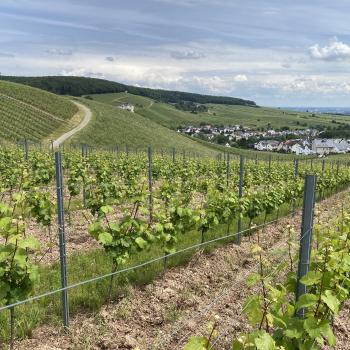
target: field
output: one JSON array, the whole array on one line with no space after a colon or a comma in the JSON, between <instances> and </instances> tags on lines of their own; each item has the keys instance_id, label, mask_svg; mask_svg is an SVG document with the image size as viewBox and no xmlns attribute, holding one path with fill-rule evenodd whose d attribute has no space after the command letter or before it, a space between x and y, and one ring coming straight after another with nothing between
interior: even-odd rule
<instances>
[{"instance_id":1,"label":"field","mask_svg":"<svg viewBox=\"0 0 350 350\"><path fill-rule=\"evenodd\" d=\"M113 93L109 94L103 94L91 95L92 98L98 101L116 106L123 102L127 102L136 105L136 112L141 115L157 123L169 128L175 129L180 126L192 125L197 127L201 123L210 123L216 125L242 125L254 128L264 127L265 128L269 125L274 128L288 127L292 129L300 129L321 126L323 127L334 126L333 120L350 124L350 118L346 117L307 113L289 111L275 108L226 105L222 105L208 104L209 112L195 114L176 109L173 105L157 102L151 103L150 99L128 93Z\"/></svg>"},{"instance_id":2,"label":"field","mask_svg":"<svg viewBox=\"0 0 350 350\"><path fill-rule=\"evenodd\" d=\"M321 200L350 185L350 172L346 164L340 163L336 166L328 162L310 161L300 162L297 173L293 162L283 161L246 160L242 179L239 160L188 157L184 159L181 154L170 155L138 153L95 151L82 157L81 151L67 150L62 154L64 186L62 196L66 227L68 282L72 287L69 291L69 304L71 317L96 312L108 301L121 300L132 286L141 286L164 274L166 269L185 263L200 249L209 251L224 244L243 241L244 245L232 249L238 253L246 247L244 267L249 268L256 252L250 255L249 248L260 244L265 231L261 232L253 225L275 224L275 220L299 207L303 195L304 175L310 173L317 173L317 198ZM7 271L0 275L2 305L11 305L30 296L53 291L60 287L59 252L56 235L55 176L53 154L30 148L28 161L24 160L23 151L12 148L0 150L0 180L1 186L0 225L2 261ZM12 321L17 337L25 337L42 324L58 325L62 310L59 290L29 303L15 306ZM270 251L270 246L280 240L285 244L285 238L266 235L265 249L277 259L287 256L285 250ZM8 315L0 306L1 340L8 343L11 328L8 322ZM201 279L192 291L198 299L205 297L205 282ZM170 308L164 316L168 323L177 319L176 310ZM120 309L122 304L117 303L119 317L128 317L128 310ZM88 337L90 344L80 344L86 348L92 348L94 340ZM294 237L293 250L297 251L298 237ZM28 343L18 344L18 348L28 348ZM224 272L216 277L235 276ZM281 225L284 234L288 236L288 230ZM157 331L159 323L155 322L153 331ZM152 341L158 340L154 333ZM207 261L207 270L212 271ZM317 243L323 244L319 236ZM332 243L336 248L336 237ZM114 279L108 274L112 271ZM129 267L129 271L120 272Z\"/></svg>"},{"instance_id":3,"label":"field","mask_svg":"<svg viewBox=\"0 0 350 350\"><path fill-rule=\"evenodd\" d=\"M0 124L0 138L10 141L17 141L26 138L31 141L38 142L42 141L58 130L64 130L72 127L71 118L78 112L78 108L72 102L65 98L33 88L22 85L0 81L0 113L1 117Z\"/></svg>"}]
</instances>

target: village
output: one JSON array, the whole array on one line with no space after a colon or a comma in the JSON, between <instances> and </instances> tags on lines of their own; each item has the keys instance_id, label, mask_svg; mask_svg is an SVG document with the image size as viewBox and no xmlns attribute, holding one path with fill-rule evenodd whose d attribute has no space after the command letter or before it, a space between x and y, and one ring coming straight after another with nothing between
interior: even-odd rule
<instances>
[{"instance_id":1,"label":"village","mask_svg":"<svg viewBox=\"0 0 350 350\"><path fill-rule=\"evenodd\" d=\"M260 151L271 151L283 153L293 153L297 155L312 155L325 156L331 154L345 153L350 152L350 140L344 139L323 139L321 131L314 129L301 129L291 130L286 127L279 130L275 130L271 128L267 128L267 130L255 130L241 125L227 126L214 126L208 124L195 127L194 126L180 127L176 130L180 133L183 133L192 137L196 137L214 143L225 145L227 147L238 147L251 148Z\"/></svg>"}]
</instances>

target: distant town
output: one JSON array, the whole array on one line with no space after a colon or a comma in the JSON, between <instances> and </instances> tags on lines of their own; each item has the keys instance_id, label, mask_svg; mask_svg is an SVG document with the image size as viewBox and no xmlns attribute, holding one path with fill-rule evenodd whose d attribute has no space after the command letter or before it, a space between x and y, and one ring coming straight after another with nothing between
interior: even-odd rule
<instances>
[{"instance_id":1,"label":"distant town","mask_svg":"<svg viewBox=\"0 0 350 350\"><path fill-rule=\"evenodd\" d=\"M228 147L234 147L249 148L261 151L273 151L283 153L293 153L297 155L312 155L325 156L331 154L345 153L350 152L350 140L338 138L330 139L322 138L322 134L319 130L313 129L307 129L291 130L287 127L277 130L270 128L266 130L255 130L241 125L225 126L220 127L207 124L203 124L199 126L178 127L177 131L184 134Z\"/></svg>"}]
</instances>

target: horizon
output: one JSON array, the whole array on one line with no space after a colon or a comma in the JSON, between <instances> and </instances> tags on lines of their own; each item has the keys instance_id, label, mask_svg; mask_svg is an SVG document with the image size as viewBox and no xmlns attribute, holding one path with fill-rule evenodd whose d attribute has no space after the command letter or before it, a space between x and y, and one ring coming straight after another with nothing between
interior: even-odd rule
<instances>
[{"instance_id":1,"label":"horizon","mask_svg":"<svg viewBox=\"0 0 350 350\"><path fill-rule=\"evenodd\" d=\"M0 5L1 33L0 65L2 75L32 76L47 75L69 75L101 78L131 85L212 95L231 96L255 101L259 106L290 107L311 106L315 108L348 108L350 93L350 37L347 14L350 10L350 4L344 0L330 4L324 0L315 0L312 5L300 0L282 3L276 0L244 2L240 0L228 3L223 0L151 0L141 1L131 0L127 3L105 0L101 7L101 1L93 0L81 1L63 0L59 3L49 3L42 0L3 0Z\"/></svg>"}]
</instances>

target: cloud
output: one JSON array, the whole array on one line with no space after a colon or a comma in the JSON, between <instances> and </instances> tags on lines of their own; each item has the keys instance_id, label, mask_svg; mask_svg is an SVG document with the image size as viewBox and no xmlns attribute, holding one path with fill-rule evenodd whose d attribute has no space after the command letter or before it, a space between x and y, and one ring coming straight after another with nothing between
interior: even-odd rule
<instances>
[{"instance_id":1,"label":"cloud","mask_svg":"<svg viewBox=\"0 0 350 350\"><path fill-rule=\"evenodd\" d=\"M200 52L194 51L190 50L192 51L172 51L170 54L172 58L179 60L195 60L203 58L207 57L206 56L205 54Z\"/></svg>"},{"instance_id":2,"label":"cloud","mask_svg":"<svg viewBox=\"0 0 350 350\"><path fill-rule=\"evenodd\" d=\"M350 59L350 46L346 44L341 41L340 42L336 36L330 40L328 45L322 47L318 44L313 45L309 49L310 58L329 61L345 60Z\"/></svg>"},{"instance_id":3,"label":"cloud","mask_svg":"<svg viewBox=\"0 0 350 350\"><path fill-rule=\"evenodd\" d=\"M115 60L115 58L111 56L107 56L106 58L105 56L105 60L109 62L114 62Z\"/></svg>"},{"instance_id":4,"label":"cloud","mask_svg":"<svg viewBox=\"0 0 350 350\"><path fill-rule=\"evenodd\" d=\"M65 76L80 76L94 78L98 78L102 79L106 78L104 74L100 72L89 71L84 68L75 68L77 69L69 70L62 70L62 73L61 71L60 75Z\"/></svg>"},{"instance_id":5,"label":"cloud","mask_svg":"<svg viewBox=\"0 0 350 350\"><path fill-rule=\"evenodd\" d=\"M0 52L0 58L14 58L15 56L16 55L6 52Z\"/></svg>"},{"instance_id":6,"label":"cloud","mask_svg":"<svg viewBox=\"0 0 350 350\"><path fill-rule=\"evenodd\" d=\"M287 69L289 69L293 66L291 64L286 62L287 63L283 63L282 62L281 67Z\"/></svg>"},{"instance_id":7,"label":"cloud","mask_svg":"<svg viewBox=\"0 0 350 350\"><path fill-rule=\"evenodd\" d=\"M49 54L61 56L71 56L73 52L70 50L61 49L57 48L50 48L52 49L47 49L45 52Z\"/></svg>"},{"instance_id":8,"label":"cloud","mask_svg":"<svg viewBox=\"0 0 350 350\"><path fill-rule=\"evenodd\" d=\"M27 21L40 24L55 26L72 28L77 29L87 30L94 31L104 31L103 29L98 27L70 21L55 20L55 19L45 18L34 16L8 13L4 13L4 12L0 15L5 17L12 18L22 21Z\"/></svg>"},{"instance_id":9,"label":"cloud","mask_svg":"<svg viewBox=\"0 0 350 350\"><path fill-rule=\"evenodd\" d=\"M236 82L244 82L248 80L247 76L243 74L239 74L235 76L233 80Z\"/></svg>"}]
</instances>

